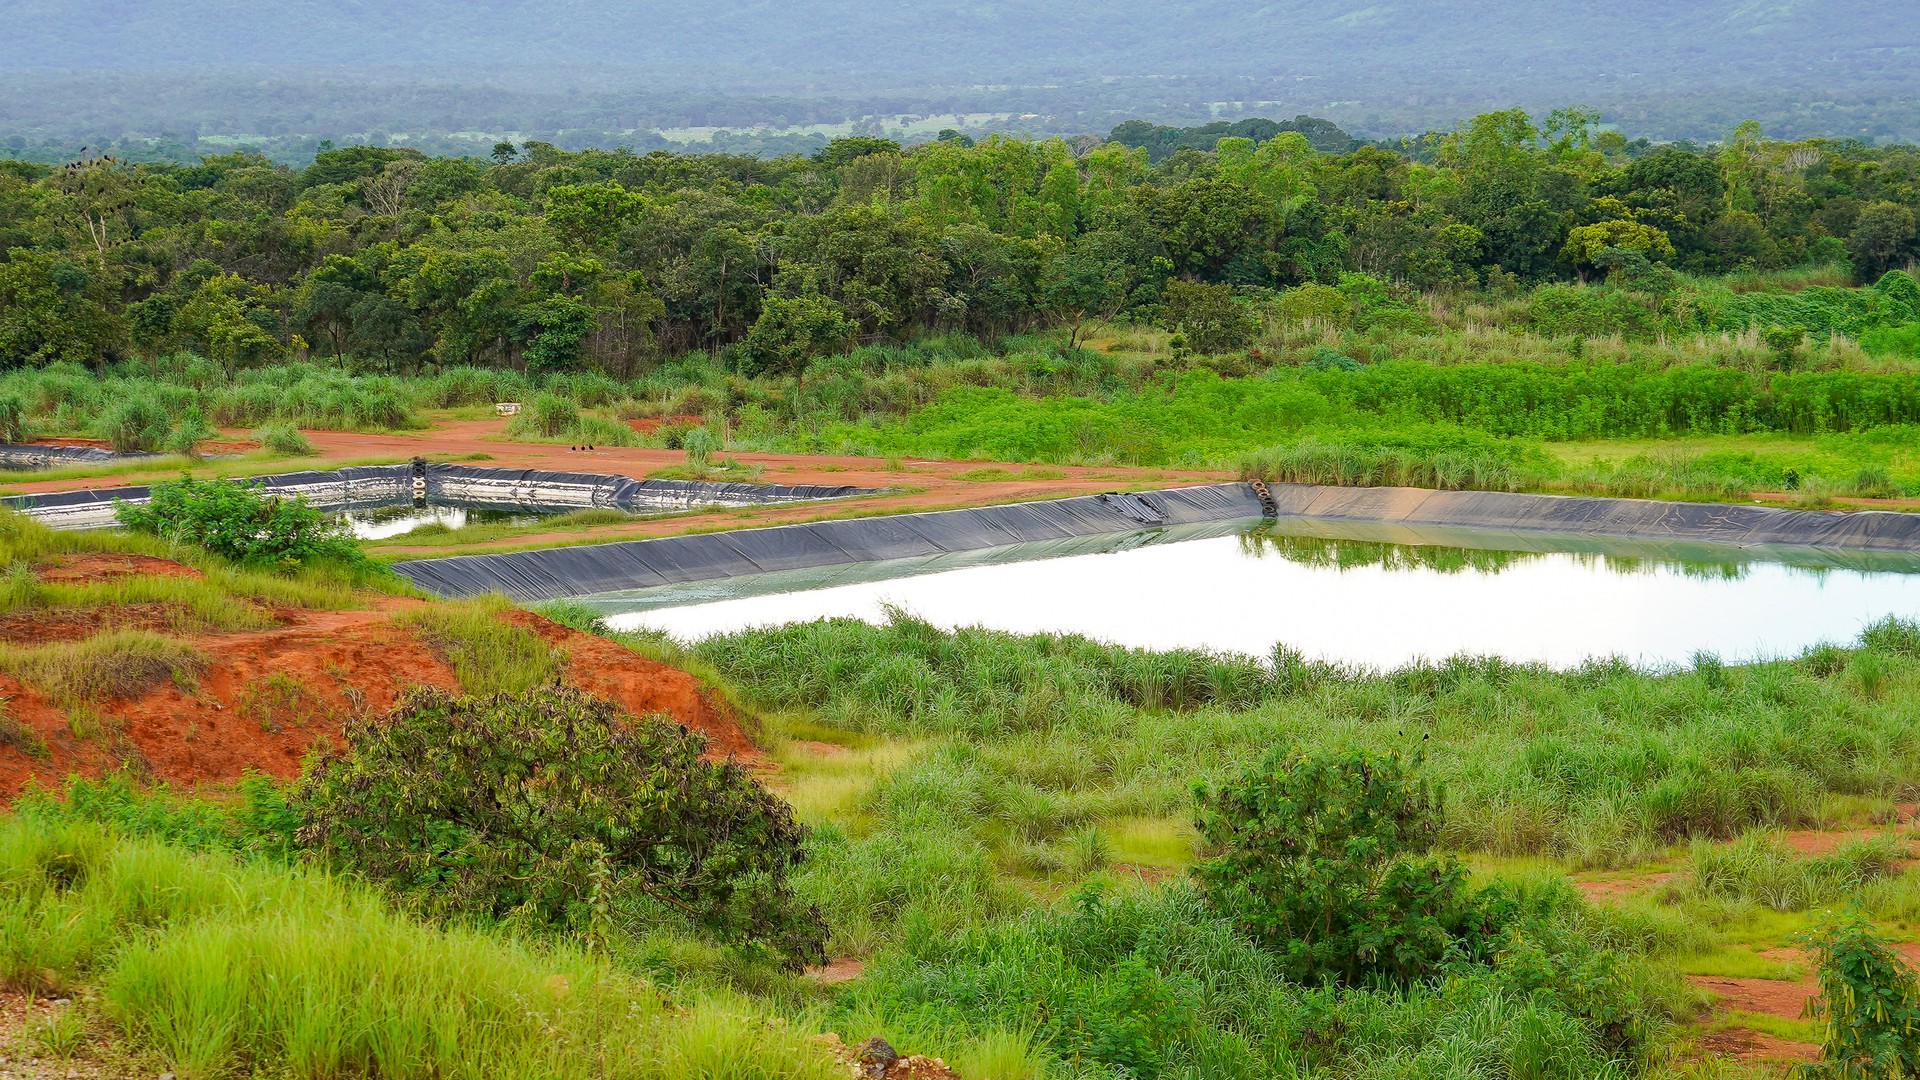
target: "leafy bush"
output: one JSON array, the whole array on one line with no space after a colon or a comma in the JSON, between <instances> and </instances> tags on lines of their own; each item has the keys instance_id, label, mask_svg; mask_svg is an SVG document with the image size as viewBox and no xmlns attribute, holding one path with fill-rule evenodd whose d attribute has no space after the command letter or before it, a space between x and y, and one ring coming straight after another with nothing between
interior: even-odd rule
<instances>
[{"instance_id":1,"label":"leafy bush","mask_svg":"<svg viewBox=\"0 0 1920 1080\"><path fill-rule=\"evenodd\" d=\"M704 760L705 738L671 722L629 719L610 704L557 685L526 693L469 699L426 688L407 695L385 719L356 719L345 730L346 749L326 751L315 760L291 802L303 817L298 841L325 858L424 899L436 911L506 919L524 925L597 933L610 924L670 913L723 940L770 946L792 967L822 957L826 929L816 910L796 899L787 879L800 862L805 833L786 804L768 792L738 762Z\"/></svg>"},{"instance_id":2,"label":"leafy bush","mask_svg":"<svg viewBox=\"0 0 1920 1080\"><path fill-rule=\"evenodd\" d=\"M1361 366L1359 362L1330 346L1319 346L1314 349L1306 361L1301 364L1303 369L1311 371L1358 371Z\"/></svg>"},{"instance_id":3,"label":"leafy bush","mask_svg":"<svg viewBox=\"0 0 1920 1080\"><path fill-rule=\"evenodd\" d=\"M330 562L364 567L369 562L342 522L330 518L296 498L266 495L253 485L223 480L197 481L184 474L180 480L153 484L148 504L117 503L116 518L129 528L178 542L194 544L244 565L262 566L286 571L317 562Z\"/></svg>"},{"instance_id":4,"label":"leafy bush","mask_svg":"<svg viewBox=\"0 0 1920 1080\"><path fill-rule=\"evenodd\" d=\"M1167 283L1164 295L1164 318L1169 327L1184 335L1197 353L1221 353L1245 348L1259 330L1258 317L1248 308L1236 301L1231 287L1176 280Z\"/></svg>"},{"instance_id":5,"label":"leafy bush","mask_svg":"<svg viewBox=\"0 0 1920 1080\"><path fill-rule=\"evenodd\" d=\"M1400 982L1425 977L1470 947L1466 935L1483 937L1492 919L1491 907L1467 892L1465 870L1449 857L1426 857L1442 822L1439 792L1416 778L1417 761L1356 750L1298 756L1279 749L1235 781L1216 789L1199 788L1197 829L1214 854L1193 868L1211 903L1279 957L1289 977L1312 984L1330 979L1355 984L1377 976Z\"/></svg>"},{"instance_id":6,"label":"leafy bush","mask_svg":"<svg viewBox=\"0 0 1920 1080\"><path fill-rule=\"evenodd\" d=\"M1823 1022L1822 1061L1802 1067L1802 1075L1847 1080L1902 1080L1920 1075L1920 984L1914 972L1860 914L1851 913L1829 918L1804 938L1816 955L1821 994L1808 1008L1813 1018Z\"/></svg>"}]
</instances>

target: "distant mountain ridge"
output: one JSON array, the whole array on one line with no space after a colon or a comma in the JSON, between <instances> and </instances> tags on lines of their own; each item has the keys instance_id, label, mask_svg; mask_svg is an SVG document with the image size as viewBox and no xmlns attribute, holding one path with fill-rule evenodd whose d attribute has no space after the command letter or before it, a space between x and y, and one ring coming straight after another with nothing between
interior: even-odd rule
<instances>
[{"instance_id":1,"label":"distant mountain ridge","mask_svg":"<svg viewBox=\"0 0 1920 1080\"><path fill-rule=\"evenodd\" d=\"M0 71L117 71L465 67L468 81L487 82L489 68L532 72L560 82L588 72L668 70L678 78L746 73L767 86L825 76L909 76L971 84L1012 77L1271 76L1324 77L1368 69L1396 80L1401 73L1500 79L1537 76L1658 80L1674 65L1710 69L1733 85L1889 60L1920 61L1920 21L1910 3L1858 0L1435 0L1281 0L1253 6L1221 0L1009 2L1005 0L667 0L625 5L566 0L416 0L401 4L353 0L179 0L165 4L119 0L14 0L8 20L11 46L0 52Z\"/></svg>"},{"instance_id":2,"label":"distant mountain ridge","mask_svg":"<svg viewBox=\"0 0 1920 1080\"><path fill-rule=\"evenodd\" d=\"M958 116L972 130L1103 133L1126 119L1187 126L1251 116L1320 115L1365 138L1417 132L1493 108L1594 104L1612 121L1653 138L1716 138L1744 118L1761 117L1774 135L1920 139L1920 17L1913 0L1278 0L1250 5L1219 0L804 0L655 0L646 4L555 0L170 0L9 0L0 59L0 140L50 155L71 146L133 138L204 150L194 139L231 136L298 157L322 139L398 138L466 153L509 133L571 145L660 144L661 130L759 128L767 139L822 138L807 126L864 120L872 132L903 117Z\"/></svg>"}]
</instances>

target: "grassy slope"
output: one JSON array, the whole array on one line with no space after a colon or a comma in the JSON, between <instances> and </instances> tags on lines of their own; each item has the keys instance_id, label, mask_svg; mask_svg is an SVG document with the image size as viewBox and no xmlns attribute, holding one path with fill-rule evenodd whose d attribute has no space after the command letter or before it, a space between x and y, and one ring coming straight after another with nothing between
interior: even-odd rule
<instances>
[{"instance_id":1,"label":"grassy slope","mask_svg":"<svg viewBox=\"0 0 1920 1080\"><path fill-rule=\"evenodd\" d=\"M1899 879L1883 845L1810 861L1752 839L1725 849L1707 842L1767 828L1856 822L1912 795L1920 748L1903 702L1920 690L1920 633L1888 627L1856 650L1819 649L1796 661L1655 676L1603 664L1566 674L1473 661L1374 675L1194 654L1138 654L1081 641L941 632L904 620L886 628L843 623L732 635L693 650L635 637L633 647L718 674L769 713L783 789L818 830L803 885L834 925L834 953L866 959L869 975L832 996L661 927L616 940L603 958L493 932L427 927L362 891L255 857L193 852L193 831L122 811L94 814L148 840L109 835L49 811L0 823L0 967L17 986L92 987L87 1015L128 1055L191 1077L264 1060L294 1062L297 1077L396 1054L455 1073L589 1075L586 1053L607 1053L606 1075L813 1076L819 1058L789 1032L830 1027L944 1055L968 1076L1081 1077L1136 1051L1142 1075L1279 1075L1305 1067L1329 1076L1457 1075L1464 1060L1541 1061L1536 1076L1589 1075L1618 1052L1652 1075L1677 1074L1663 1056L1685 1038L1697 999L1682 973L1789 974L1760 955L1839 895L1853 895L1890 923L1919 918L1913 871ZM1273 745L1330 746L1352 741L1387 750L1424 742L1431 770L1450 785L1448 846L1474 854L1481 879L1513 882L1542 912L1540 958L1514 957L1442 988L1322 996L1275 980L1268 961L1205 911L1176 878L1192 857L1189 785L1225 775ZM1557 1006L1528 1001L1530 978L1565 996L1581 984L1572 957L1612 955L1614 988L1650 1019L1620 1050ZM423 611L424 628L470 647L473 686L502 685L540 665L514 634L487 634L486 603ZM1590 908L1563 881L1588 866L1629 873L1650 863L1683 869L1671 891ZM10 551L20 559L129 542L17 526ZM1147 1001L1186 1019L1177 1030L1126 1026ZM1341 1035L1317 1044L1296 1037L1331 1014ZM310 984L325 992L293 1009L279 988ZM485 1034L445 1044L420 1033L471 1028ZM654 984L686 1011L652 1008ZM1070 1031L1050 1021L1075 1009L1085 1022ZM353 1014L391 1033L371 1042ZM235 574L232 589L270 588Z\"/></svg>"}]
</instances>

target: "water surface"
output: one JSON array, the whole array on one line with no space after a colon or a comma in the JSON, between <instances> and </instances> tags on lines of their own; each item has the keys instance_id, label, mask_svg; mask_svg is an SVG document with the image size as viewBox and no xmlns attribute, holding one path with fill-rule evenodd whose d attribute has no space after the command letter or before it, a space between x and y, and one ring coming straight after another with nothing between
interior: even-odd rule
<instances>
[{"instance_id":1,"label":"water surface","mask_svg":"<svg viewBox=\"0 0 1920 1080\"><path fill-rule=\"evenodd\" d=\"M618 628L656 628L687 640L751 627L845 615L879 622L893 606L945 627L977 625L1018 632L1067 632L1143 648L1201 647L1261 655L1280 645L1315 658L1383 668L1466 653L1567 667L1594 657L1619 656L1648 668L1676 665L1707 651L1729 662L1792 655L1821 642L1851 642L1864 626L1888 616L1920 618L1920 555L1731 546L1285 521L1154 530L1121 536L1021 545L948 556L749 576L584 598Z\"/></svg>"},{"instance_id":2,"label":"water surface","mask_svg":"<svg viewBox=\"0 0 1920 1080\"><path fill-rule=\"evenodd\" d=\"M403 535L422 525L439 524L451 529L482 524L532 525L575 509L499 508L459 505L428 505L423 507L401 504L338 511L337 516L344 520L355 537L362 539L383 539Z\"/></svg>"}]
</instances>

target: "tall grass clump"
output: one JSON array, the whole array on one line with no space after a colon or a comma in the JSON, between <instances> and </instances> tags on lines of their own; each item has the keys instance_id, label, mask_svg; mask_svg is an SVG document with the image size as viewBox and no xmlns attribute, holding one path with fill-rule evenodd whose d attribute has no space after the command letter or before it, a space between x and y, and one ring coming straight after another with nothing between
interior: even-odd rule
<instances>
[{"instance_id":1,"label":"tall grass clump","mask_svg":"<svg viewBox=\"0 0 1920 1080\"><path fill-rule=\"evenodd\" d=\"M290 456L312 456L315 452L313 445L293 424L285 421L275 420L261 426L253 432L253 437L260 442L263 448L277 455Z\"/></svg>"},{"instance_id":2,"label":"tall grass clump","mask_svg":"<svg viewBox=\"0 0 1920 1080\"><path fill-rule=\"evenodd\" d=\"M1620 662L1594 662L1566 672L1470 656L1383 672L1351 671L1280 652L1268 660L1187 652L1147 653L1070 637L938 629L898 615L882 626L849 619L749 630L707 639L690 647L756 706L805 711L857 731L960 739L963 750L928 756L927 771L912 767L874 788L863 807L887 821L918 821L923 813L1011 860L1041 842L1064 867L1073 830L1114 818L1182 819L1189 815L1191 786L1229 776L1280 744L1306 751L1355 745L1383 753L1427 745L1428 770L1448 789L1441 843L1450 849L1561 857L1584 866L1626 866L1698 837L1725 840L1756 828L1800 828L1819 823L1832 796L1905 799L1920 760L1900 703L1920 673L1905 624L1882 624L1861 647L1795 660L1652 674ZM937 796L895 804L896 795L923 789ZM1872 694L1855 659L1872 657Z\"/></svg>"},{"instance_id":3,"label":"tall grass clump","mask_svg":"<svg viewBox=\"0 0 1920 1080\"><path fill-rule=\"evenodd\" d=\"M1755 831L1727 845L1696 841L1691 851L1684 893L1694 898L1735 900L1764 905L1778 911L1799 911L1816 904L1836 902L1856 895L1865 885L1895 873L1907 855L1893 835L1848 841L1830 853L1811 857L1794 853L1777 835Z\"/></svg>"},{"instance_id":4,"label":"tall grass clump","mask_svg":"<svg viewBox=\"0 0 1920 1080\"><path fill-rule=\"evenodd\" d=\"M186 642L144 630L119 630L98 634L82 640L34 645L0 644L0 668L58 703L72 705L134 698L167 681L190 684L210 663L205 653Z\"/></svg>"},{"instance_id":5,"label":"tall grass clump","mask_svg":"<svg viewBox=\"0 0 1920 1080\"><path fill-rule=\"evenodd\" d=\"M541 639L537 634L508 620L514 606L502 596L488 596L466 601L429 605L397 615L396 622L413 627L449 664L463 690L475 696L522 692L552 682L565 663L565 653Z\"/></svg>"},{"instance_id":6,"label":"tall grass clump","mask_svg":"<svg viewBox=\"0 0 1920 1080\"><path fill-rule=\"evenodd\" d=\"M505 426L508 438L526 441L564 442L584 446L632 446L639 441L635 432L624 424L606 417L583 412L577 399L552 392L542 392Z\"/></svg>"},{"instance_id":7,"label":"tall grass clump","mask_svg":"<svg viewBox=\"0 0 1920 1080\"><path fill-rule=\"evenodd\" d=\"M1460 490L1515 490L1538 481L1544 463L1537 449L1507 444L1462 433L1410 433L1399 437L1370 435L1307 437L1292 443L1250 453L1240 460L1241 478L1287 483L1344 486L1397 486Z\"/></svg>"},{"instance_id":8,"label":"tall grass clump","mask_svg":"<svg viewBox=\"0 0 1920 1080\"><path fill-rule=\"evenodd\" d=\"M896 609L881 628L853 619L834 619L711 638L692 649L755 699L774 707L817 705L837 721L868 731L983 733L1053 728L1081 712L1114 707L1186 710L1208 705L1243 708L1255 705L1276 691L1273 673L1254 659L1196 650L1159 652L1113 648L1076 635L1021 636L978 628L945 631Z\"/></svg>"},{"instance_id":9,"label":"tall grass clump","mask_svg":"<svg viewBox=\"0 0 1920 1080\"><path fill-rule=\"evenodd\" d=\"M701 1075L758 1080L827 1080L834 1067L797 1029L770 1024L761 1008L732 997L672 1004L647 985L570 946L531 943L480 928L430 926L396 910L371 891L309 870L189 852L152 841L123 839L89 822L51 822L21 815L0 824L0 973L12 986L50 992L98 981L99 1007L134 1048L184 1080L204 1080L267 1068L303 1080L362 1074L407 1078L510 1076L661 1078Z\"/></svg>"},{"instance_id":10,"label":"tall grass clump","mask_svg":"<svg viewBox=\"0 0 1920 1080\"><path fill-rule=\"evenodd\" d=\"M172 627L181 631L226 631L262 629L274 624L273 616L261 607L236 596L219 581L184 575L130 575L83 583L41 583L26 564L16 562L0 587L0 611L45 610L53 613L96 612L108 626L115 622L119 609L129 605L161 605Z\"/></svg>"}]
</instances>

